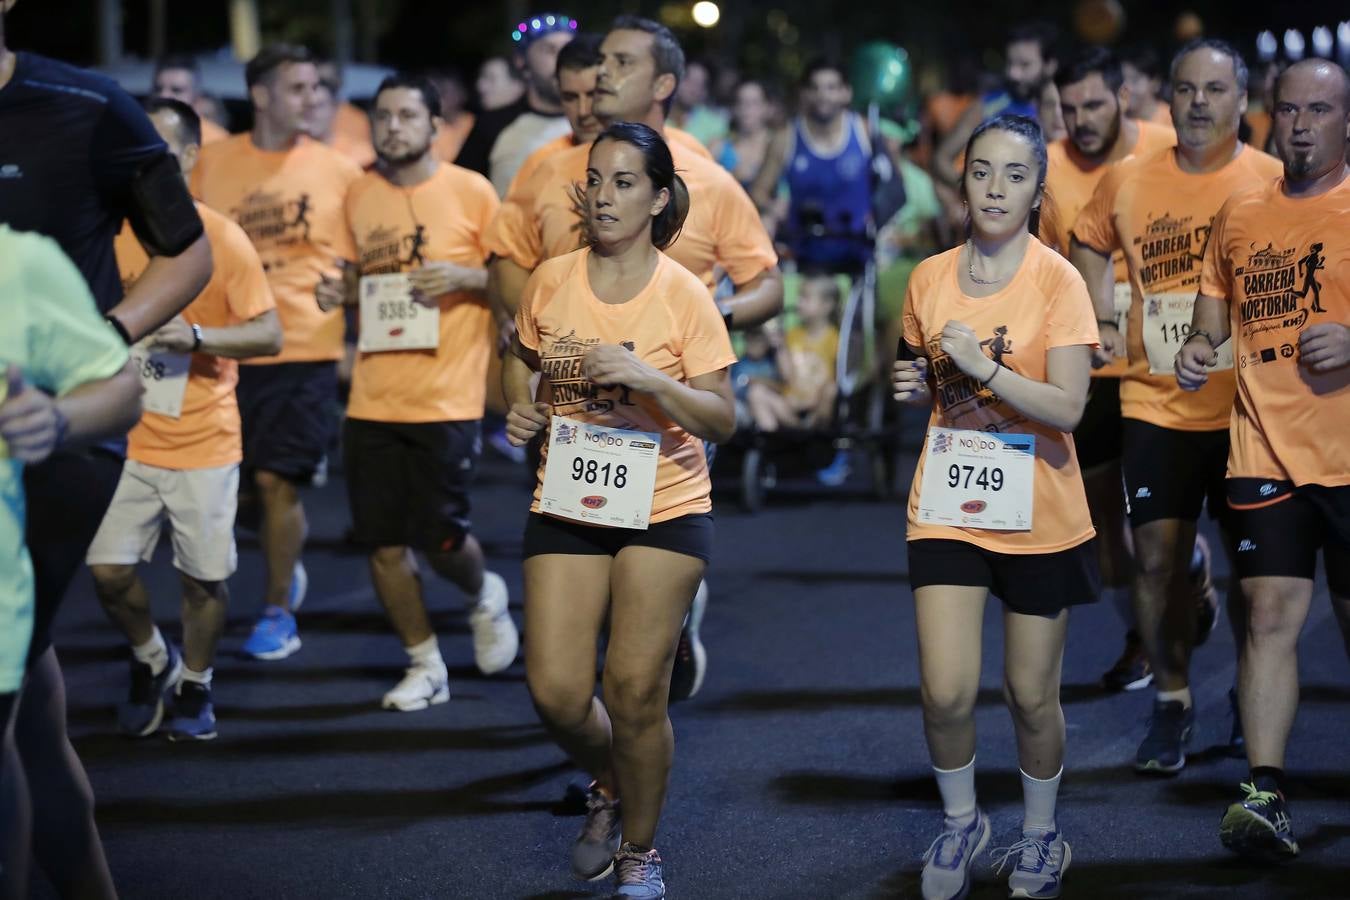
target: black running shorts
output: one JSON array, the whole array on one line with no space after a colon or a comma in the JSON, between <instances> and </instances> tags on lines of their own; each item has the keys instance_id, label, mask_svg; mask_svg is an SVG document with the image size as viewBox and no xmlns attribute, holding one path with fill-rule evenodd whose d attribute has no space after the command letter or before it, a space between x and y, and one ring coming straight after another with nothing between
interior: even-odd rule
<instances>
[{"instance_id":1,"label":"black running shorts","mask_svg":"<svg viewBox=\"0 0 1350 900\"><path fill-rule=\"evenodd\" d=\"M423 423L389 423L347 418L344 427L344 463L355 541L367 548L405 546L429 552L449 552L459 548L470 529L470 489L481 453L481 429L479 420Z\"/></svg>"},{"instance_id":2,"label":"black running shorts","mask_svg":"<svg viewBox=\"0 0 1350 900\"><path fill-rule=\"evenodd\" d=\"M1291 482L1264 479L1234 478L1227 481L1230 514L1237 546L1235 566L1239 578L1270 577L1314 578L1318 551L1322 550L1329 587L1333 593L1350 598L1350 486L1328 487L1317 485L1294 486Z\"/></svg>"},{"instance_id":3,"label":"black running shorts","mask_svg":"<svg viewBox=\"0 0 1350 900\"><path fill-rule=\"evenodd\" d=\"M1067 607L1097 602L1100 594L1100 575L1095 537L1070 549L1045 554L1008 554L991 551L963 541L939 539L919 539L908 542L909 576L912 589L942 585L983 587L1002 600L1009 609L1020 614L1054 617Z\"/></svg>"},{"instance_id":4,"label":"black running shorts","mask_svg":"<svg viewBox=\"0 0 1350 900\"><path fill-rule=\"evenodd\" d=\"M1090 378L1088 398L1078 427L1073 433L1074 443L1080 468L1085 471L1110 463L1119 462L1122 451L1122 424L1118 378Z\"/></svg>"},{"instance_id":5,"label":"black running shorts","mask_svg":"<svg viewBox=\"0 0 1350 900\"><path fill-rule=\"evenodd\" d=\"M242 424L243 450L243 468L245 472L267 471L298 484L308 484L313 478L335 434L337 419L338 387L336 363L320 361L240 366L237 396Z\"/></svg>"},{"instance_id":6,"label":"black running shorts","mask_svg":"<svg viewBox=\"0 0 1350 900\"><path fill-rule=\"evenodd\" d=\"M524 536L523 557L528 557L547 554L616 556L625 547L649 547L695 557L707 563L711 556L714 532L714 522L712 514L693 514L650 525L646 530L619 528L590 525L532 512L528 518Z\"/></svg>"},{"instance_id":7,"label":"black running shorts","mask_svg":"<svg viewBox=\"0 0 1350 900\"><path fill-rule=\"evenodd\" d=\"M1126 492L1127 510L1131 526L1136 528L1151 521L1170 519L1197 522L1207 501L1211 517L1217 519L1226 513L1225 479L1229 449L1229 430L1189 432L1165 428L1138 420L1123 419L1122 470Z\"/></svg>"}]
</instances>

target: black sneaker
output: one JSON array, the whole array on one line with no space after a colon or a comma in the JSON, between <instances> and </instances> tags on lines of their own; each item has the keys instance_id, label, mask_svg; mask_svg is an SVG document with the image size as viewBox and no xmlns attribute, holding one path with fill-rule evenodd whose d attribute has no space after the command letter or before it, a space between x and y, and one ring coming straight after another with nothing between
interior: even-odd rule
<instances>
[{"instance_id":1,"label":"black sneaker","mask_svg":"<svg viewBox=\"0 0 1350 900\"><path fill-rule=\"evenodd\" d=\"M1147 735L1137 751L1135 769L1142 773L1171 775L1180 771L1185 765L1185 746L1190 740L1195 718L1193 707L1188 710L1181 701L1155 701Z\"/></svg>"},{"instance_id":2,"label":"black sneaker","mask_svg":"<svg viewBox=\"0 0 1350 900\"><path fill-rule=\"evenodd\" d=\"M197 682L182 681L178 693L173 699L173 713L164 728L169 741L205 741L217 738L216 724L210 688Z\"/></svg>"},{"instance_id":3,"label":"black sneaker","mask_svg":"<svg viewBox=\"0 0 1350 900\"><path fill-rule=\"evenodd\" d=\"M1283 797L1276 792L1259 790L1255 784L1244 782L1241 786L1247 798L1229 806L1220 824L1220 839L1226 848L1244 857L1266 862L1284 862L1294 859L1300 852L1293 834L1287 806Z\"/></svg>"},{"instance_id":4,"label":"black sneaker","mask_svg":"<svg viewBox=\"0 0 1350 900\"><path fill-rule=\"evenodd\" d=\"M165 702L178 683L182 672L182 656L173 644L168 643L168 663L158 676L154 675L149 664L140 662L133 657L130 662L130 687L127 701L118 705L117 716L119 730L124 734L135 737L146 737L155 733L161 726L165 712Z\"/></svg>"},{"instance_id":5,"label":"black sneaker","mask_svg":"<svg viewBox=\"0 0 1350 900\"><path fill-rule=\"evenodd\" d=\"M1142 640L1134 630L1127 631L1125 646L1120 657L1111 668L1102 677L1101 681L1104 688L1113 691L1133 691L1142 689L1150 685L1154 679L1151 668Z\"/></svg>"},{"instance_id":6,"label":"black sneaker","mask_svg":"<svg viewBox=\"0 0 1350 900\"><path fill-rule=\"evenodd\" d=\"M1238 699L1236 689L1232 688L1228 693L1228 696L1232 718L1232 724L1227 751L1229 756L1233 758L1245 758L1245 738L1241 719Z\"/></svg>"}]
</instances>

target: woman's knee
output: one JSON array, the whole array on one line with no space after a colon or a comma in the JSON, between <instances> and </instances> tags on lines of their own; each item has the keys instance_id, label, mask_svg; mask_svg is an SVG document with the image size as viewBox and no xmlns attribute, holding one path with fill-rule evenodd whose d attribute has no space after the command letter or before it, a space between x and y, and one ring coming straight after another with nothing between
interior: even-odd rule
<instances>
[{"instance_id":1,"label":"woman's knee","mask_svg":"<svg viewBox=\"0 0 1350 900\"><path fill-rule=\"evenodd\" d=\"M602 685L607 709L615 728L639 729L658 724L666 718L669 692L668 683L663 679L649 676L620 674L607 671Z\"/></svg>"},{"instance_id":2,"label":"woman's knee","mask_svg":"<svg viewBox=\"0 0 1350 900\"><path fill-rule=\"evenodd\" d=\"M532 678L527 671L527 683L532 701L539 716L552 726L565 730L579 729L590 715L594 699L593 688L552 678Z\"/></svg>"},{"instance_id":3,"label":"woman's knee","mask_svg":"<svg viewBox=\"0 0 1350 900\"><path fill-rule=\"evenodd\" d=\"M1018 721L1026 725L1037 726L1055 719L1060 715L1060 704L1058 692L1058 684L1047 684L1025 680L1005 679L1004 694L1008 707Z\"/></svg>"},{"instance_id":4,"label":"woman's knee","mask_svg":"<svg viewBox=\"0 0 1350 900\"><path fill-rule=\"evenodd\" d=\"M971 688L954 684L925 683L921 686L921 694L925 719L931 723L940 724L959 724L970 720L973 716L978 692L978 688Z\"/></svg>"}]
</instances>

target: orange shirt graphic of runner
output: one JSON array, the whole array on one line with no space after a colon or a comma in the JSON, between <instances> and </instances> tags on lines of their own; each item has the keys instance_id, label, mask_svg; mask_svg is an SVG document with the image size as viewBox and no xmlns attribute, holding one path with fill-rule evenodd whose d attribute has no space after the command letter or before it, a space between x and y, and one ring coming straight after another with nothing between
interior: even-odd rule
<instances>
[{"instance_id":1,"label":"orange shirt graphic of runner","mask_svg":"<svg viewBox=\"0 0 1350 900\"><path fill-rule=\"evenodd\" d=\"M998 553L1035 554L1061 551L1085 542L1094 535L1072 436L1030 420L1001 401L996 392L961 372L941 350L941 333L949 320L960 321L975 330L991 359L1026 378L1044 382L1047 377L1047 354L1052 348L1081 345L1096 346L1099 340L1093 306L1082 278L1066 259L1034 239L1013 279L1000 291L979 299L966 296L958 283L959 247L922 261L912 272L907 290L903 323L905 342L928 357L937 400L928 426L1035 435L1035 449L1032 530L1024 532L1006 532L920 523L918 517L925 458L921 455L909 495L907 540L942 539L963 541Z\"/></svg>"},{"instance_id":2,"label":"orange shirt graphic of runner","mask_svg":"<svg viewBox=\"0 0 1350 900\"><path fill-rule=\"evenodd\" d=\"M1317 375L1299 363L1299 335L1307 328L1327 323L1350 325L1350 183L1350 179L1320 196L1298 200L1285 195L1279 182L1231 197L1218 216L1204 262L1201 293L1229 300L1237 379L1237 393L1232 420L1228 476L1287 480L1299 485L1350 486L1350 367Z\"/></svg>"},{"instance_id":3,"label":"orange shirt graphic of runner","mask_svg":"<svg viewBox=\"0 0 1350 900\"><path fill-rule=\"evenodd\" d=\"M715 283L714 269L721 267L736 285L745 284L777 264L777 256L752 201L732 175L717 164L687 149L683 143L673 139L669 144L678 174L685 180L690 197L690 211L677 241L665 252L700 278L711 293ZM531 271L546 259L570 253L581 246L581 225L572 194L572 185L584 185L590 144L558 152L543 163L515 195L509 194L488 232L487 243L490 252L509 259Z\"/></svg>"},{"instance_id":4,"label":"orange shirt graphic of runner","mask_svg":"<svg viewBox=\"0 0 1350 900\"><path fill-rule=\"evenodd\" d=\"M1127 337L1129 367L1121 382L1122 416L1181 431L1210 431L1228 428L1236 379L1232 370L1214 370L1205 388L1193 393L1180 390L1172 373L1151 375L1143 330L1169 328L1169 333L1148 335L1161 356L1175 354L1190 323L1160 324L1156 317L1159 310L1184 300L1192 300L1199 289L1201 265L1214 216L1232 193L1269 182L1283 171L1280 161L1244 145L1236 157L1217 171L1200 175L1187 174L1178 167L1175 149L1147 158L1126 159L1107 172L1074 224L1073 234L1081 243L1102 254L1124 250L1133 290Z\"/></svg>"},{"instance_id":5,"label":"orange shirt graphic of runner","mask_svg":"<svg viewBox=\"0 0 1350 900\"><path fill-rule=\"evenodd\" d=\"M410 271L432 262L443 262L483 269L487 255L481 238L499 203L489 180L467 169L442 163L429 180L412 187L397 187L375 172L356 181L347 194L346 211L363 275ZM484 414L486 372L495 334L486 298L480 293L461 292L444 295L439 302L439 341L436 350L401 350L357 354L347 415L353 418L384 422L423 422L477 420Z\"/></svg>"},{"instance_id":6,"label":"orange shirt graphic of runner","mask_svg":"<svg viewBox=\"0 0 1350 900\"><path fill-rule=\"evenodd\" d=\"M633 298L622 304L605 304L592 293L587 272L588 248L543 262L526 283L517 316L518 337L523 346L538 351L554 414L593 424L660 434L661 444L650 523L657 523L687 515L711 512L710 481L702 442L671 420L651 398L619 386L604 389L581 376L581 361L590 348L600 344L625 346L646 362L681 383L726 368L736 360L724 322L710 295L696 277L663 253L648 284ZM547 453L547 442L531 510L537 513Z\"/></svg>"},{"instance_id":7,"label":"orange shirt graphic of runner","mask_svg":"<svg viewBox=\"0 0 1350 900\"><path fill-rule=\"evenodd\" d=\"M325 314L318 307L314 293L322 275L339 276L337 260L356 260L342 205L349 185L363 174L355 164L319 142L303 138L289 151L270 152L258 149L247 133L204 147L191 177L193 192L202 202L235 220L248 235L261 258L275 298L285 338L282 353L276 357L248 361L244 364L337 360L341 357L344 322L340 309Z\"/></svg>"},{"instance_id":8,"label":"orange shirt graphic of runner","mask_svg":"<svg viewBox=\"0 0 1350 900\"><path fill-rule=\"evenodd\" d=\"M242 461L241 425L235 394L238 377L238 361L197 352L192 357L179 419L147 411L128 435L128 458L148 465L177 470L214 468ZM206 328L221 328L242 324L276 307L258 255L244 232L236 223L199 203L198 208L213 256L213 273L205 288L180 315L189 323ZM143 274L150 260L129 226L125 223L115 242L116 259L124 285L130 286Z\"/></svg>"}]
</instances>

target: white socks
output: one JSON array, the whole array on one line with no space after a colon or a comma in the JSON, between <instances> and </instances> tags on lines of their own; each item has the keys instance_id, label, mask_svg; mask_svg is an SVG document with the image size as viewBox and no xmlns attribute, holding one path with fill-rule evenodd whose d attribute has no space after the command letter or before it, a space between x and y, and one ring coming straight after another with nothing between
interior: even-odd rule
<instances>
[{"instance_id":1,"label":"white socks","mask_svg":"<svg viewBox=\"0 0 1350 900\"><path fill-rule=\"evenodd\" d=\"M212 686L213 668L209 667L200 672L192 670L184 666L179 687L179 691L181 694L181 684L189 682L196 683L208 689Z\"/></svg>"},{"instance_id":2,"label":"white socks","mask_svg":"<svg viewBox=\"0 0 1350 900\"><path fill-rule=\"evenodd\" d=\"M968 764L958 769L948 770L933 767L943 805L945 815L960 824L967 825L974 818L976 809L975 776L975 757Z\"/></svg>"},{"instance_id":3,"label":"white socks","mask_svg":"<svg viewBox=\"0 0 1350 900\"><path fill-rule=\"evenodd\" d=\"M1024 795L1024 831L1032 829L1047 831L1052 831L1056 829L1055 814L1057 795L1063 771L1063 766L1052 778L1044 780L1034 778L1024 771L1020 772Z\"/></svg>"},{"instance_id":4,"label":"white socks","mask_svg":"<svg viewBox=\"0 0 1350 900\"><path fill-rule=\"evenodd\" d=\"M1189 687L1173 691L1158 691L1156 697L1159 702L1169 702L1180 701L1186 709L1190 709L1193 704L1192 696Z\"/></svg>"},{"instance_id":5,"label":"white socks","mask_svg":"<svg viewBox=\"0 0 1350 900\"><path fill-rule=\"evenodd\" d=\"M133 656L140 663L147 664L151 667L152 675L157 677L167 668L169 661L169 654L167 645L159 629L155 627L151 639L143 644L132 647Z\"/></svg>"},{"instance_id":6,"label":"white socks","mask_svg":"<svg viewBox=\"0 0 1350 900\"><path fill-rule=\"evenodd\" d=\"M414 666L433 669L446 669L445 664L439 650L437 637L434 635L417 645L404 648Z\"/></svg>"}]
</instances>

